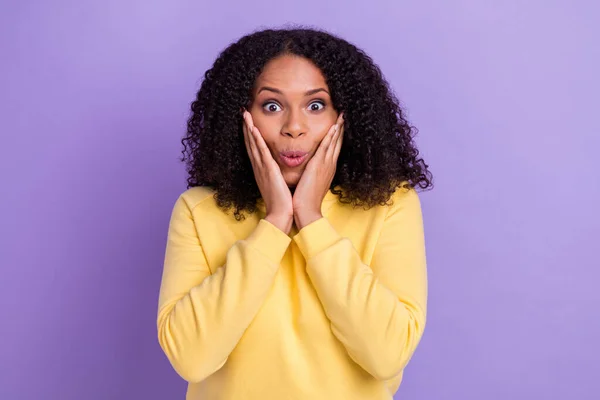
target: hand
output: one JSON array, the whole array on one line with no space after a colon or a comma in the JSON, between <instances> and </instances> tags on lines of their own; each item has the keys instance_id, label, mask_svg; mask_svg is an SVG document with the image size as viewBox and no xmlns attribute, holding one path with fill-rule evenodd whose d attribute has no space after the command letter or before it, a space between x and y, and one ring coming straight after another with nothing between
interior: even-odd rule
<instances>
[{"instance_id":1,"label":"hand","mask_svg":"<svg viewBox=\"0 0 600 400\"><path fill-rule=\"evenodd\" d=\"M251 162L255 178L266 207L266 215L265 219L287 234L289 234L293 220L293 215L292 198L291 193L284 179L279 166L273 158L262 136L253 123L252 116L248 111L244 110L244 121L243 128L245 145Z\"/></svg>"},{"instance_id":2,"label":"hand","mask_svg":"<svg viewBox=\"0 0 600 400\"><path fill-rule=\"evenodd\" d=\"M307 165L296 187L293 197L293 213L294 221L298 230L322 217L321 210L321 204L326 194L329 190L336 170L337 161L342 144L343 136L343 113L341 113L336 122L330 129L321 142L314 156Z\"/></svg>"}]
</instances>

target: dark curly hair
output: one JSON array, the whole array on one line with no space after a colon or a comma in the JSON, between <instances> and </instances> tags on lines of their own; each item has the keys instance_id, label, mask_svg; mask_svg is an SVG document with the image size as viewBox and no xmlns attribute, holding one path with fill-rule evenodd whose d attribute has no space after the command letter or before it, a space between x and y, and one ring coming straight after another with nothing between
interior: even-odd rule
<instances>
[{"instance_id":1,"label":"dark curly hair","mask_svg":"<svg viewBox=\"0 0 600 400\"><path fill-rule=\"evenodd\" d=\"M399 104L379 68L369 56L349 42L321 30L302 28L262 30L246 35L223 50L210 69L206 71L203 82L191 106L191 114L187 122L187 134L182 140L183 147L181 160L186 163L188 188L199 186L209 186L215 189L215 198L219 207L226 211L233 207L236 220L244 219L243 211L254 213L261 196L244 143L242 126L243 120L241 107L249 108L255 81L268 61L282 55L296 55L311 60L322 72L329 87L334 108L339 112L343 111L345 120L344 139L331 189L341 202L366 208L387 204L394 191L401 186L426 189L432 186L432 176L412 140L417 130L409 125Z\"/></svg>"}]
</instances>

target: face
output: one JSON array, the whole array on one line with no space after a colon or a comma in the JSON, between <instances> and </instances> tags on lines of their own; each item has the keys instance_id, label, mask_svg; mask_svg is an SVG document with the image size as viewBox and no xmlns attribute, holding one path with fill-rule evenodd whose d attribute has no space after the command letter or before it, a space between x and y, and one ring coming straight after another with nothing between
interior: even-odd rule
<instances>
[{"instance_id":1,"label":"face","mask_svg":"<svg viewBox=\"0 0 600 400\"><path fill-rule=\"evenodd\" d=\"M336 121L338 114L333 107L325 78L319 69L309 60L301 57L285 55L272 60L267 63L261 74L257 79L253 91L253 102L249 109L255 125L262 135L273 157L277 163L288 186L295 188L308 162L314 155L320 143L330 128Z\"/></svg>"}]
</instances>

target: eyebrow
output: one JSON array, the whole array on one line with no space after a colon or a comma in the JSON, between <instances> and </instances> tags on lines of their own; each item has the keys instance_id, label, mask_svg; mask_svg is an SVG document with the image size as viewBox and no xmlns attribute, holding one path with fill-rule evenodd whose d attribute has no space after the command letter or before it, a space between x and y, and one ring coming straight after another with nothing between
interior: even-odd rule
<instances>
[{"instance_id":1,"label":"eyebrow","mask_svg":"<svg viewBox=\"0 0 600 400\"><path fill-rule=\"evenodd\" d=\"M281 90L271 87L264 86L256 93L258 94L263 91L269 91L284 95L283 94ZM318 89L313 89L306 92L305 91L305 96L309 96L312 95L321 91L326 92L328 95L329 93L326 89L322 88L316 88Z\"/></svg>"}]
</instances>

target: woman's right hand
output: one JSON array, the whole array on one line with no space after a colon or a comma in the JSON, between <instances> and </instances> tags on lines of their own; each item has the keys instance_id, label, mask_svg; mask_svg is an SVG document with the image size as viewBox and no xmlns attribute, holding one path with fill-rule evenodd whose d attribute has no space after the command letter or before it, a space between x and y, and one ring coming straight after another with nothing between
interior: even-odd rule
<instances>
[{"instance_id":1,"label":"woman's right hand","mask_svg":"<svg viewBox=\"0 0 600 400\"><path fill-rule=\"evenodd\" d=\"M264 140L257 127L255 127L251 115L248 111L244 110L243 115L244 121L243 128L245 145L253 168L255 178L266 207L266 215L265 219L277 227L285 233L289 235L293 221L293 206L291 193L284 179L279 166L273 158Z\"/></svg>"}]
</instances>

